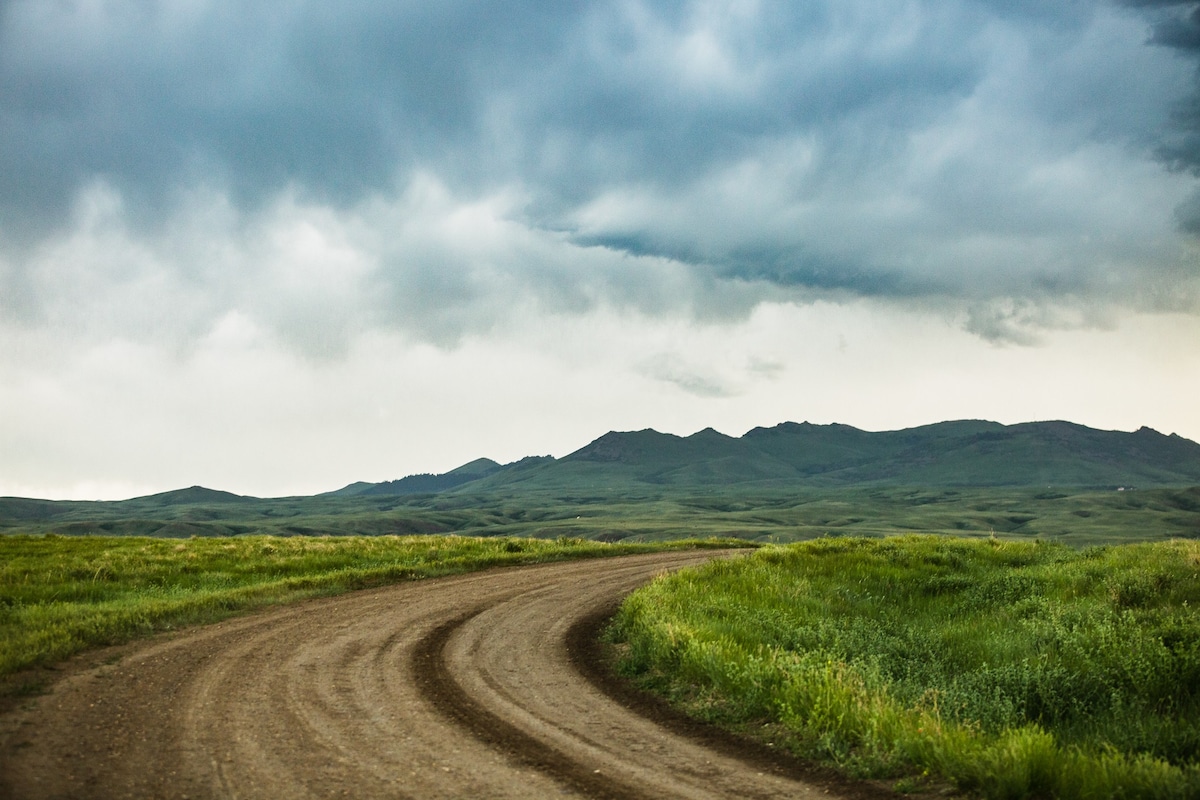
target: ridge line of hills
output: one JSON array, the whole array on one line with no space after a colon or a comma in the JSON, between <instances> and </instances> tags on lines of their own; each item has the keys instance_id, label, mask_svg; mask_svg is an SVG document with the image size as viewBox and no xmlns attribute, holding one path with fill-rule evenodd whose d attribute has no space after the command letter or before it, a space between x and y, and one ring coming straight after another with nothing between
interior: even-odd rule
<instances>
[{"instance_id":1,"label":"ridge line of hills","mask_svg":"<svg viewBox=\"0 0 1200 800\"><path fill-rule=\"evenodd\" d=\"M328 495L359 496L528 489L619 488L640 486L693 487L742 485L766 488L878 485L1002 487L1063 486L1106 488L1200 485L1200 444L1174 434L1166 435L1145 426L1132 433L1099 430L1064 421L1004 424L978 420L963 420L883 432L870 432L846 425L785 422L770 428L757 427L737 438L707 428L685 437L650 430L609 432L561 459L531 456L506 465L482 458L445 473L416 475L381 483L355 483Z\"/></svg>"},{"instance_id":2,"label":"ridge line of hills","mask_svg":"<svg viewBox=\"0 0 1200 800\"><path fill-rule=\"evenodd\" d=\"M979 420L961 420L893 431L870 432L842 424L782 423L771 428L757 427L736 438L706 428L685 438L652 430L609 432L563 458L531 456L506 465L483 457L445 473L412 475L381 483L358 482L313 497L339 498L428 494L505 493L545 490L637 490L652 487L700 490L741 486L749 489L840 488L859 486L1144 488L1200 485L1200 444L1175 434L1166 435L1145 426L1131 433L1099 430L1064 421L1034 422L1009 425ZM151 505L233 504L260 499L196 486L129 500ZM0 513L17 513L21 503L50 503L9 497Z\"/></svg>"},{"instance_id":3,"label":"ridge line of hills","mask_svg":"<svg viewBox=\"0 0 1200 800\"><path fill-rule=\"evenodd\" d=\"M563 458L529 457L505 466L484 458L440 475L417 475L379 484L352 484L331 495L401 495L413 493L586 488L618 489L648 485L677 488L740 485L763 488L913 485L947 487L1011 487L1064 486L1106 488L1194 485L1200 483L1200 444L1175 434L1165 435L1145 426L1132 433L1098 430L1063 421L1009 424L966 419L886 432L869 432L846 425L785 422L770 428L756 427L737 439L707 428L685 438L652 430L608 433Z\"/></svg>"}]
</instances>

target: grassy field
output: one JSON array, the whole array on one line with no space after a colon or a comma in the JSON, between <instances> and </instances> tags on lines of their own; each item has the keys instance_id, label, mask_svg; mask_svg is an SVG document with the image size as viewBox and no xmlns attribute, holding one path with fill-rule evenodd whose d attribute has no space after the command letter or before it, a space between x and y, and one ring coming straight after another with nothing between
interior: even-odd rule
<instances>
[{"instance_id":1,"label":"grassy field","mask_svg":"<svg viewBox=\"0 0 1200 800\"><path fill-rule=\"evenodd\" d=\"M1078 546L1200 537L1200 487L1139 490L873 487L778 490L712 487L699 491L682 487L641 487L635 490L525 491L519 494L459 493L377 497L235 498L225 502L159 502L151 498L109 503L52 502L0 498L0 533L163 537L272 535L285 536L446 534L554 538L565 536L604 541L646 541L705 536L734 536L748 541L779 543L832 535L879 536L917 532L987 537L991 535L1051 539Z\"/></svg>"},{"instance_id":2,"label":"grassy field","mask_svg":"<svg viewBox=\"0 0 1200 800\"><path fill-rule=\"evenodd\" d=\"M1180 542L1074 549L1043 543L908 536L880 540L835 538L761 550L744 559L719 562L659 579L627 600L610 631L627 673L697 715L834 764L858 776L887 777L902 791L947 784L990 798L1200 797L1200 557L1200 544Z\"/></svg>"},{"instance_id":3,"label":"grassy field","mask_svg":"<svg viewBox=\"0 0 1200 800\"><path fill-rule=\"evenodd\" d=\"M118 642L168 628L214 621L246 609L400 581L460 573L494 566L525 564L664 549L664 545L612 545L575 539L547 540L437 536L196 538L183 540L124 537L64 537L52 536L0 536L0 675L62 659L85 648ZM716 545L693 542L684 546Z\"/></svg>"}]
</instances>

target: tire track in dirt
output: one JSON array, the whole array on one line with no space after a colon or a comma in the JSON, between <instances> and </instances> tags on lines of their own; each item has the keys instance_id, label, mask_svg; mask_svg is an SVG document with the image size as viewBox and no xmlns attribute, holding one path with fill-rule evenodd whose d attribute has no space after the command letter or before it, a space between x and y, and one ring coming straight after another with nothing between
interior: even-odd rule
<instances>
[{"instance_id":1,"label":"tire track in dirt","mask_svg":"<svg viewBox=\"0 0 1200 800\"><path fill-rule=\"evenodd\" d=\"M778 762L751 758L680 728L662 725L612 699L593 667L576 664L587 648L583 632L626 593L661 572L714 558L712 552L675 552L506 569L404 584L279 608L123 648L116 663L71 667L51 691L0 717L0 798L126 797L219 798L544 798L797 798L830 796Z\"/></svg>"}]
</instances>

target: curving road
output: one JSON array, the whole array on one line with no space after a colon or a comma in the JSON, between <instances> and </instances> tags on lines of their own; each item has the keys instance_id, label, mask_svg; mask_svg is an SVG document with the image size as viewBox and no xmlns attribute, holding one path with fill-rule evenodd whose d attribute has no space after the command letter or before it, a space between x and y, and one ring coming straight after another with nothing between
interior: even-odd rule
<instances>
[{"instance_id":1,"label":"curving road","mask_svg":"<svg viewBox=\"0 0 1200 800\"><path fill-rule=\"evenodd\" d=\"M283 607L134 646L115 662L71 671L49 693L0 718L0 796L19 798L494 798L797 798L829 796L826 790L803 782L787 770L660 724L620 703L601 688L586 661L587 631L619 598L660 572L713 558L712 552L676 552L507 569L405 584Z\"/></svg>"}]
</instances>

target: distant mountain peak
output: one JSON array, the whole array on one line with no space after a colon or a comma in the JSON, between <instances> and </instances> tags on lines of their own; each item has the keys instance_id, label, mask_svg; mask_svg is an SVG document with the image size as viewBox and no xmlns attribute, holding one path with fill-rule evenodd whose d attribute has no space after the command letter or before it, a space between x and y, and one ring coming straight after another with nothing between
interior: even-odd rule
<instances>
[{"instance_id":1,"label":"distant mountain peak","mask_svg":"<svg viewBox=\"0 0 1200 800\"><path fill-rule=\"evenodd\" d=\"M251 498L224 491L210 489L199 485L195 485L187 488L150 495L135 499L149 501L164 505L172 505L202 503L226 503L241 502Z\"/></svg>"},{"instance_id":2,"label":"distant mountain peak","mask_svg":"<svg viewBox=\"0 0 1200 800\"><path fill-rule=\"evenodd\" d=\"M570 484L570 474L601 480L595 469L611 464L623 467L602 480L608 485L632 484L712 486L741 484L839 486L851 485L1008 486L1056 485L1090 487L1128 485L1176 485L1200 482L1200 446L1186 439L1166 437L1146 427L1131 433L1098 430L1061 420L1004 425L993 421L973 419L941 422L895 431L870 432L849 425L784 422L770 428L756 427L739 438L729 437L709 427L684 438L648 429L634 432L609 432L546 469L544 480L551 485ZM570 473L580 461L593 463L592 472Z\"/></svg>"},{"instance_id":3,"label":"distant mountain peak","mask_svg":"<svg viewBox=\"0 0 1200 800\"><path fill-rule=\"evenodd\" d=\"M501 468L501 464L489 458L479 458L458 467L443 474L450 475L467 475L484 476Z\"/></svg>"},{"instance_id":4,"label":"distant mountain peak","mask_svg":"<svg viewBox=\"0 0 1200 800\"><path fill-rule=\"evenodd\" d=\"M740 437L730 437L709 426L685 437L646 428L634 431L609 431L564 458L529 457L506 465L480 458L441 475L415 475L381 484L355 484L342 494L389 495L421 493L491 491L514 485L581 488L656 486L718 486L757 485L762 487L880 485L971 486L1156 486L1200 484L1200 445L1180 436L1167 437L1145 426L1132 433L1099 430L1060 420L1005 425L991 421L974 419L940 422L902 430L874 432L839 423L783 422L771 427L756 427Z\"/></svg>"},{"instance_id":5,"label":"distant mountain peak","mask_svg":"<svg viewBox=\"0 0 1200 800\"><path fill-rule=\"evenodd\" d=\"M479 458L444 473L436 474L430 473L412 474L399 479L377 483L355 483L329 494L337 496L389 496L439 493L483 479L506 468L490 458Z\"/></svg>"},{"instance_id":6,"label":"distant mountain peak","mask_svg":"<svg viewBox=\"0 0 1200 800\"><path fill-rule=\"evenodd\" d=\"M622 462L637 457L638 453L644 449L641 440L651 437L664 437L665 435L649 429L633 432L625 432L609 431L582 448L567 456L568 459L585 460L603 462Z\"/></svg>"}]
</instances>

